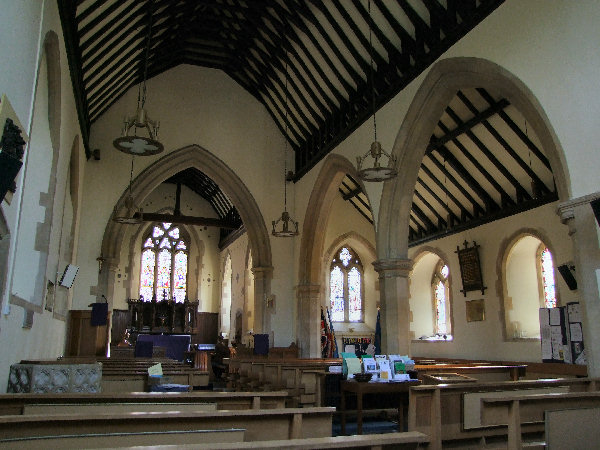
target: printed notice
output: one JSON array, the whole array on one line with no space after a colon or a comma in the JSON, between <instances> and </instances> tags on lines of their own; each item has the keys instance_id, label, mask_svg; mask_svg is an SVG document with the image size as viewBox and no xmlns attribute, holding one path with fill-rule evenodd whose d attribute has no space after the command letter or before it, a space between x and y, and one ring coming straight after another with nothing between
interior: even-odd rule
<instances>
[{"instance_id":1,"label":"printed notice","mask_svg":"<svg viewBox=\"0 0 600 450\"><path fill-rule=\"evenodd\" d=\"M557 308L552 308L549 310L550 316L550 325L551 325L555 326L560 325L560 310Z\"/></svg>"},{"instance_id":2,"label":"printed notice","mask_svg":"<svg viewBox=\"0 0 600 450\"><path fill-rule=\"evenodd\" d=\"M579 303L571 303L573 304L568 304L567 307L569 322L582 322L581 312Z\"/></svg>"},{"instance_id":3,"label":"printed notice","mask_svg":"<svg viewBox=\"0 0 600 450\"><path fill-rule=\"evenodd\" d=\"M581 325L578 323L574 323L570 324L570 331L571 341L583 341L583 337Z\"/></svg>"}]
</instances>

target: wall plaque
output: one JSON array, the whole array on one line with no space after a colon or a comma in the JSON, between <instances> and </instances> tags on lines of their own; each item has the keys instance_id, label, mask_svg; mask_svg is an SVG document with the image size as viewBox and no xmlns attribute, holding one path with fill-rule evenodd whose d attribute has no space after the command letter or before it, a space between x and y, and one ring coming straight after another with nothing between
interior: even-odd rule
<instances>
[{"instance_id":1,"label":"wall plaque","mask_svg":"<svg viewBox=\"0 0 600 450\"><path fill-rule=\"evenodd\" d=\"M470 291L480 290L483 295L486 288L483 284L482 276L478 252L479 244L478 246L474 240L472 247L468 247L468 243L465 239L464 244L464 249L460 249L458 245L456 253L458 254L463 288L461 291L466 298L466 293Z\"/></svg>"},{"instance_id":2,"label":"wall plaque","mask_svg":"<svg viewBox=\"0 0 600 450\"><path fill-rule=\"evenodd\" d=\"M484 299L478 300L466 301L466 318L467 322L480 321L485 320L485 312Z\"/></svg>"}]
</instances>

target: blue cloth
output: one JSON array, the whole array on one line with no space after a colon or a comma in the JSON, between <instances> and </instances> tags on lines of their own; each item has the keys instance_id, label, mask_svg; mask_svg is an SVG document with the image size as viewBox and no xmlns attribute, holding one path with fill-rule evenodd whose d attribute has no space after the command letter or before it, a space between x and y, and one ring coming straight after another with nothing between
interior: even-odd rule
<instances>
[{"instance_id":1,"label":"blue cloth","mask_svg":"<svg viewBox=\"0 0 600 450\"><path fill-rule=\"evenodd\" d=\"M100 326L107 325L108 303L92 303L91 320L91 326Z\"/></svg>"},{"instance_id":2,"label":"blue cloth","mask_svg":"<svg viewBox=\"0 0 600 450\"><path fill-rule=\"evenodd\" d=\"M165 356L178 361L183 361L185 352L189 351L191 340L191 335L152 335L140 334L137 338L137 343L144 342L150 342L157 347L165 347Z\"/></svg>"},{"instance_id":3,"label":"blue cloth","mask_svg":"<svg viewBox=\"0 0 600 450\"><path fill-rule=\"evenodd\" d=\"M254 354L261 355L268 355L269 349L269 334L254 334Z\"/></svg>"},{"instance_id":4,"label":"blue cloth","mask_svg":"<svg viewBox=\"0 0 600 450\"><path fill-rule=\"evenodd\" d=\"M150 386L150 392L189 392L189 385L177 384L158 384Z\"/></svg>"},{"instance_id":5,"label":"blue cloth","mask_svg":"<svg viewBox=\"0 0 600 450\"><path fill-rule=\"evenodd\" d=\"M153 343L149 341L142 341L138 340L135 347L134 354L135 357L140 357L151 358L153 354Z\"/></svg>"}]
</instances>

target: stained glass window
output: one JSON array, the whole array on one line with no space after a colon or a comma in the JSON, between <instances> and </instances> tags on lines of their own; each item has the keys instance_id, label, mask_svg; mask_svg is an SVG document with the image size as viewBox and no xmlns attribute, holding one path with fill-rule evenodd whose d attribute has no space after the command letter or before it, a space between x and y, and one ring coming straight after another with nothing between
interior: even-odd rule
<instances>
[{"instance_id":1,"label":"stained glass window","mask_svg":"<svg viewBox=\"0 0 600 450\"><path fill-rule=\"evenodd\" d=\"M446 303L445 286L442 281L438 281L435 289L436 311L436 328L438 333L446 334Z\"/></svg>"},{"instance_id":2,"label":"stained glass window","mask_svg":"<svg viewBox=\"0 0 600 450\"><path fill-rule=\"evenodd\" d=\"M188 257L187 251L188 247L178 226L172 227L172 223L163 223L154 226L144 241L141 262L140 285L140 296L145 301L150 301L154 298L159 301L165 299L171 299L177 302L182 302L186 299L187 287Z\"/></svg>"},{"instance_id":3,"label":"stained glass window","mask_svg":"<svg viewBox=\"0 0 600 450\"><path fill-rule=\"evenodd\" d=\"M357 321L361 319L362 313L361 281L361 275L359 271L355 266L349 271L348 276L349 318L350 321Z\"/></svg>"},{"instance_id":4,"label":"stained glass window","mask_svg":"<svg viewBox=\"0 0 600 450\"><path fill-rule=\"evenodd\" d=\"M449 317L449 297L448 299L449 291L448 281L449 271L448 265L443 264L439 264L433 276L432 286L433 294L435 321L435 332L439 335L448 335L451 333Z\"/></svg>"},{"instance_id":5,"label":"stained glass window","mask_svg":"<svg viewBox=\"0 0 600 450\"><path fill-rule=\"evenodd\" d=\"M335 266L331 271L330 276L331 321L344 321L344 275L339 267Z\"/></svg>"},{"instance_id":6,"label":"stained glass window","mask_svg":"<svg viewBox=\"0 0 600 450\"><path fill-rule=\"evenodd\" d=\"M543 285L545 308L553 308L557 306L554 272L552 256L548 248L545 248L541 253L540 261L541 267L542 283Z\"/></svg>"},{"instance_id":7,"label":"stained glass window","mask_svg":"<svg viewBox=\"0 0 600 450\"><path fill-rule=\"evenodd\" d=\"M330 266L330 298L331 320L337 322L358 322L363 320L362 279L362 265L356 253L350 247L343 247L336 252Z\"/></svg>"}]
</instances>

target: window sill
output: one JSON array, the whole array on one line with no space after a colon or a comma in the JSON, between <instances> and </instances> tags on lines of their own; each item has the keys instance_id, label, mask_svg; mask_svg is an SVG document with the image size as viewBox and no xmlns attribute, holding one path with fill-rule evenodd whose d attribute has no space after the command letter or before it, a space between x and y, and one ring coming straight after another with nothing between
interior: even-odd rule
<instances>
[{"instance_id":1,"label":"window sill","mask_svg":"<svg viewBox=\"0 0 600 450\"><path fill-rule=\"evenodd\" d=\"M446 339L445 339L441 337L437 337L433 336L421 339L412 339L412 341L410 342L417 343L438 343L453 342L453 336L448 334Z\"/></svg>"}]
</instances>

